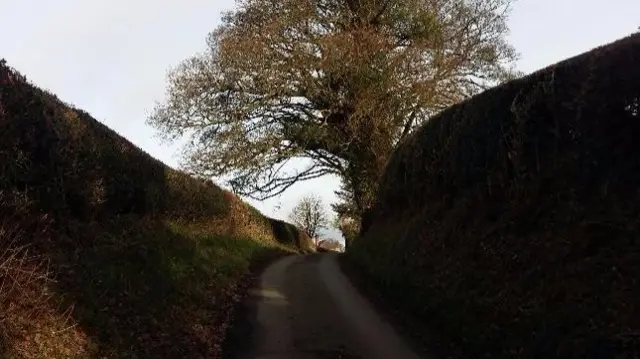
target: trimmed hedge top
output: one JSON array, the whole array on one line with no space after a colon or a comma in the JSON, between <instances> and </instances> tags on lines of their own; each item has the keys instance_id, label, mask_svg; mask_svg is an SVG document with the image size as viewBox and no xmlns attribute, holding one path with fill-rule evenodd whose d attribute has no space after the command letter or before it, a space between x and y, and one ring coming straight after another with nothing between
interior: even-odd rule
<instances>
[{"instance_id":1,"label":"trimmed hedge top","mask_svg":"<svg viewBox=\"0 0 640 359\"><path fill-rule=\"evenodd\" d=\"M640 306L640 190L640 34L636 34L492 89L452 107L430 120L399 146L388 165L380 185L369 228L347 253L376 279L380 288L444 335L461 357L574 358L632 358L640 354Z\"/></svg>"},{"instance_id":2,"label":"trimmed hedge top","mask_svg":"<svg viewBox=\"0 0 640 359\"><path fill-rule=\"evenodd\" d=\"M265 217L231 193L220 188L210 181L197 179L168 167L93 118L87 113L65 104L56 97L28 83L25 77L1 61L0 66L0 190L26 194L39 210L52 213L59 218L70 216L88 220L124 214L146 215L191 220L207 218L216 219L232 230L251 225L257 225L271 231L271 219ZM311 239L296 239L299 245L311 246ZM288 235L279 239L288 244L294 244L294 240ZM297 232L299 237L305 237L292 225L288 232Z\"/></svg>"}]
</instances>

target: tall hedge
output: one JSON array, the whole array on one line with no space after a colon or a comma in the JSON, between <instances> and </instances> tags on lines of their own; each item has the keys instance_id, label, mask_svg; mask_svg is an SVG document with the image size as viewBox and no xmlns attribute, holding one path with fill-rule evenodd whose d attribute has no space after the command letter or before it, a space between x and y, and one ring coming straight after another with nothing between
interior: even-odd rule
<instances>
[{"instance_id":1,"label":"tall hedge","mask_svg":"<svg viewBox=\"0 0 640 359\"><path fill-rule=\"evenodd\" d=\"M55 96L29 84L23 76L0 60L0 190L3 194L3 205L8 201L8 195L25 198L38 211L52 215L60 222L71 217L81 220L96 220L126 214L187 220L210 219L230 231L255 229L288 244L294 243L291 236L280 237L271 225L272 220L267 218L232 194L207 181L197 179L168 167L93 118L87 113L64 103ZM310 239L301 238L297 243L304 247L312 245ZM303 237L296 227L288 229Z\"/></svg>"},{"instance_id":2,"label":"tall hedge","mask_svg":"<svg viewBox=\"0 0 640 359\"><path fill-rule=\"evenodd\" d=\"M375 279L378 287L438 331L464 357L547 358L630 358L640 356L640 189L640 35L633 35L482 93L441 113L416 131L393 155L381 182L369 230L354 243L348 255Z\"/></svg>"}]
</instances>

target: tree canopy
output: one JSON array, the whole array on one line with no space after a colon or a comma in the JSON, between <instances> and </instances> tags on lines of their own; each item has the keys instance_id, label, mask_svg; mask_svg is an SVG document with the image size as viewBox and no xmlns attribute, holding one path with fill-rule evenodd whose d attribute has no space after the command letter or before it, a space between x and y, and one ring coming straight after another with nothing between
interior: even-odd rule
<instances>
[{"instance_id":1,"label":"tree canopy","mask_svg":"<svg viewBox=\"0 0 640 359\"><path fill-rule=\"evenodd\" d=\"M168 74L167 100L157 105L148 121L169 139L189 137L184 164L187 170L204 177L225 177L236 193L257 199L263 199L280 194L296 182L333 174L342 178L358 212L371 205L379 176L395 146L415 128L439 111L511 76L516 53L506 40L508 15L512 0L238 0L235 9L225 14L219 27L209 34L205 51L186 60ZM305 168L288 165L297 159L304 159Z\"/></svg>"}]
</instances>

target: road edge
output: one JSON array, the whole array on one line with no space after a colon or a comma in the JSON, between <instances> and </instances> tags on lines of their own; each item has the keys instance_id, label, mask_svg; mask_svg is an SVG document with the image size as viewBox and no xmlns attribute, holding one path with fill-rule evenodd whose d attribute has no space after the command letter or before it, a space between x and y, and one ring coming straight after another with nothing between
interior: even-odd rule
<instances>
[{"instance_id":1,"label":"road edge","mask_svg":"<svg viewBox=\"0 0 640 359\"><path fill-rule=\"evenodd\" d=\"M340 268L344 274L355 288L365 297L384 320L391 324L398 333L405 340L407 345L418 355L423 358L440 359L447 359L456 358L450 351L445 338L439 336L432 330L426 327L424 323L418 321L409 313L400 309L398 306L391 302L376 288L372 279L360 268L355 264L350 262L346 254L339 254L337 259Z\"/></svg>"},{"instance_id":2,"label":"road edge","mask_svg":"<svg viewBox=\"0 0 640 359\"><path fill-rule=\"evenodd\" d=\"M248 355L247 340L253 336L253 320L255 309L250 299L249 290L253 287L259 284L260 277L266 268L280 259L297 254L277 250L273 250L263 254L251 262L249 269L249 273L240 280L240 286L237 291L238 295L231 312L229 316L228 325L225 331L225 337L222 342L220 359L237 359Z\"/></svg>"}]
</instances>

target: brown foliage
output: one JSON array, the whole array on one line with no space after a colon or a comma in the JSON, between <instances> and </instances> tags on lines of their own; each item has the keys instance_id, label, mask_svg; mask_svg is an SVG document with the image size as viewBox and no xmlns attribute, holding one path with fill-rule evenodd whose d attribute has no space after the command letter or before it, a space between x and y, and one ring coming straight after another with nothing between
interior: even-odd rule
<instances>
[{"instance_id":1,"label":"brown foliage","mask_svg":"<svg viewBox=\"0 0 640 359\"><path fill-rule=\"evenodd\" d=\"M306 232L293 225L283 221L269 218L269 222L273 232L276 237L280 238L280 242L289 245L293 245L299 248L306 250L313 248L313 243L312 238L308 236Z\"/></svg>"},{"instance_id":2,"label":"brown foliage","mask_svg":"<svg viewBox=\"0 0 640 359\"><path fill-rule=\"evenodd\" d=\"M48 216L35 214L29 209L30 203L23 197L0 191L0 357L15 358L64 357L73 353L84 354L87 341L83 333L73 330L77 323L71 315L72 308L60 311L58 299L54 298L55 273L51 273L50 258L41 254L34 242L41 241L52 226ZM54 346L47 343L56 343Z\"/></svg>"},{"instance_id":3,"label":"brown foliage","mask_svg":"<svg viewBox=\"0 0 640 359\"><path fill-rule=\"evenodd\" d=\"M186 133L194 135L187 159L191 170L199 174L230 177L230 183L238 193L259 198L277 195L297 182L329 174L339 175L353 192L360 212L371 203L378 179L395 145L410 133L413 128L441 110L504 78L517 54L504 38L508 31L506 23L511 0L434 1L430 0L363 0L359 1L333 0L247 0L238 2L238 7L224 16L223 22L208 38L207 51L184 62L169 75L168 102L159 105L149 121L169 138L177 138ZM301 171L286 171L285 164L300 157L309 160Z\"/></svg>"},{"instance_id":4,"label":"brown foliage","mask_svg":"<svg viewBox=\"0 0 640 359\"><path fill-rule=\"evenodd\" d=\"M344 247L338 240L334 239L323 239L318 242L317 249L319 251L344 251Z\"/></svg>"},{"instance_id":5,"label":"brown foliage","mask_svg":"<svg viewBox=\"0 0 640 359\"><path fill-rule=\"evenodd\" d=\"M638 185L640 178L639 146L640 128L638 105L640 96L640 35L634 35L495 88L446 110L413 134L395 153L381 182L371 226L362 239L355 241L349 255L369 272L389 297L401 302L450 341L461 357L630 358L640 355L638 308L640 267Z\"/></svg>"}]
</instances>

